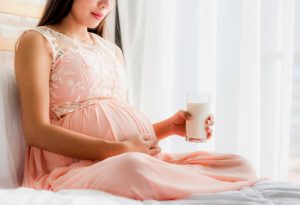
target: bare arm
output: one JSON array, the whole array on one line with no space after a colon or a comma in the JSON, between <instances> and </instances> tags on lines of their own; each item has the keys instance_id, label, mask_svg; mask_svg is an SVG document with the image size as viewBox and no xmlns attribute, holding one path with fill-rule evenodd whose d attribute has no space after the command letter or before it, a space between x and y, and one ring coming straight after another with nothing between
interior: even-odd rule
<instances>
[{"instance_id":1,"label":"bare arm","mask_svg":"<svg viewBox=\"0 0 300 205\"><path fill-rule=\"evenodd\" d=\"M46 40L39 34L35 32L27 32L20 40L15 56L15 70L20 96L21 104L23 129L26 141L28 145L33 146L56 153L76 158L95 160L101 160L111 156L117 155L127 151L123 143L112 142L103 140L82 134L57 126L51 124L49 117L49 79L51 63L52 60L50 47Z\"/></svg>"},{"instance_id":2,"label":"bare arm","mask_svg":"<svg viewBox=\"0 0 300 205\"><path fill-rule=\"evenodd\" d=\"M161 140L173 134L172 131L171 126L170 128L170 123L168 119L166 119L166 120L158 122L153 124L154 129L158 140Z\"/></svg>"}]
</instances>

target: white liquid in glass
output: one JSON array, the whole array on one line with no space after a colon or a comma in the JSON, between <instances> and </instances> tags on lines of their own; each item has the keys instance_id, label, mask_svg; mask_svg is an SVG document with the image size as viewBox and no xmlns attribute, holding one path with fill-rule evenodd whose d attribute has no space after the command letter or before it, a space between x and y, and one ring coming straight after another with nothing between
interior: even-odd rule
<instances>
[{"instance_id":1,"label":"white liquid in glass","mask_svg":"<svg viewBox=\"0 0 300 205\"><path fill-rule=\"evenodd\" d=\"M205 122L209 116L210 114L210 104L207 100L207 102L187 102L187 110L192 116L192 120L190 120L186 121L186 128L187 138L185 138L189 141L198 142L206 142L207 138L206 137L207 134L205 129L206 127Z\"/></svg>"}]
</instances>

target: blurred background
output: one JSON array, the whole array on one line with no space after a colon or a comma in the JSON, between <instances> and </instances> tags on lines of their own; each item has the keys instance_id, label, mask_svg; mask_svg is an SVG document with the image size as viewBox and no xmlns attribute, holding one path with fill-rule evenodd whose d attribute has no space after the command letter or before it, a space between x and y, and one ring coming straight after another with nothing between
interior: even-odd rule
<instances>
[{"instance_id":1,"label":"blurred background","mask_svg":"<svg viewBox=\"0 0 300 205\"><path fill-rule=\"evenodd\" d=\"M234 153L242 155L251 162L260 176L280 180L300 181L300 0L117 0L107 22L108 30L107 39L118 44L122 49L124 55L129 84L128 94L130 103L136 106L149 117L153 123L165 119L181 109L186 109L186 92L191 91L199 91L212 93L213 98L212 107L216 121L213 138L208 142L204 144L185 142L183 138L176 136L163 140L160 144L164 152L186 152L198 150L206 150L224 153ZM0 36L7 37L17 37L25 30L36 25L39 20L0 13ZM0 65L13 68L13 52L0 51ZM46 0L17 0L20 2L44 5Z\"/></svg>"}]
</instances>

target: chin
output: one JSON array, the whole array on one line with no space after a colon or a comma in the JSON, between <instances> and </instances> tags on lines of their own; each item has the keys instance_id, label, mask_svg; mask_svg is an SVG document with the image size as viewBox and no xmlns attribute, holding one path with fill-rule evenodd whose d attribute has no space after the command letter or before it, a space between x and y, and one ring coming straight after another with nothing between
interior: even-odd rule
<instances>
[{"instance_id":1,"label":"chin","mask_svg":"<svg viewBox=\"0 0 300 205\"><path fill-rule=\"evenodd\" d=\"M96 28L98 26L100 26L98 25L102 22L100 21L90 21L86 22L83 24L87 26L87 28L92 29Z\"/></svg>"},{"instance_id":2,"label":"chin","mask_svg":"<svg viewBox=\"0 0 300 205\"><path fill-rule=\"evenodd\" d=\"M97 27L101 22L102 21L97 21L93 20L95 21L87 20L82 20L81 19L80 24L85 26L89 29L93 29Z\"/></svg>"},{"instance_id":3,"label":"chin","mask_svg":"<svg viewBox=\"0 0 300 205\"><path fill-rule=\"evenodd\" d=\"M96 24L90 24L87 26L89 29L93 29L97 28L100 23Z\"/></svg>"}]
</instances>

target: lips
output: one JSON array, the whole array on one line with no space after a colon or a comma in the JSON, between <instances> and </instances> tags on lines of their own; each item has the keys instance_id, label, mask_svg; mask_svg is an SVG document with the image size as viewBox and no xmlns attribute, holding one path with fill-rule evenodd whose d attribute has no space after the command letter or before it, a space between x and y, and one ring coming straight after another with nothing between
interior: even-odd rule
<instances>
[{"instance_id":1,"label":"lips","mask_svg":"<svg viewBox=\"0 0 300 205\"><path fill-rule=\"evenodd\" d=\"M103 17L103 14L94 12L91 12L91 13L95 18L99 20L100 19Z\"/></svg>"}]
</instances>

